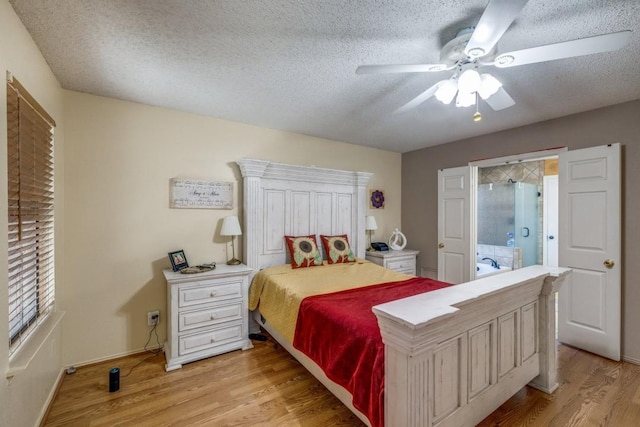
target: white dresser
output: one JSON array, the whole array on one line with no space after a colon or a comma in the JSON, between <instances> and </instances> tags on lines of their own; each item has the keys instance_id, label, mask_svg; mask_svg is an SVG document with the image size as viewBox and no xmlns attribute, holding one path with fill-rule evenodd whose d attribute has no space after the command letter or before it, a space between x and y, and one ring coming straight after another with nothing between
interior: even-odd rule
<instances>
[{"instance_id":1,"label":"white dresser","mask_svg":"<svg viewBox=\"0 0 640 427\"><path fill-rule=\"evenodd\" d=\"M398 251L394 250L384 251L367 251L365 258L368 260L385 268L412 275L416 275L416 258L420 251L406 249Z\"/></svg>"},{"instance_id":2,"label":"white dresser","mask_svg":"<svg viewBox=\"0 0 640 427\"><path fill-rule=\"evenodd\" d=\"M223 264L208 272L193 274L183 274L164 269L164 275L167 281L167 317L168 321L167 338L164 349L166 360L166 371L182 368L182 364L238 349L248 349L253 347L248 337L248 280L252 269L242 264L231 266Z\"/></svg>"}]
</instances>

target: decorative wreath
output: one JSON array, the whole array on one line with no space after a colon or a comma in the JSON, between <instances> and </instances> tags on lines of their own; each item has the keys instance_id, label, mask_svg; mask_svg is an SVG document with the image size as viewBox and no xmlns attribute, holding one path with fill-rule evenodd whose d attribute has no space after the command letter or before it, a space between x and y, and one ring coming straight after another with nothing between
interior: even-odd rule
<instances>
[{"instance_id":1,"label":"decorative wreath","mask_svg":"<svg viewBox=\"0 0 640 427\"><path fill-rule=\"evenodd\" d=\"M385 200L383 192L379 190L375 190L371 192L371 205L375 208L380 208L384 207L384 202Z\"/></svg>"}]
</instances>

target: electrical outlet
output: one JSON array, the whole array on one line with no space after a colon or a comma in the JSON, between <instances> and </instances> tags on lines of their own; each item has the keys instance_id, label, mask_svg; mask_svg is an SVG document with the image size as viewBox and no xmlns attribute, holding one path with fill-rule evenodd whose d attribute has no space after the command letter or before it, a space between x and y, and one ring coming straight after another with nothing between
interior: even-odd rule
<instances>
[{"instance_id":1,"label":"electrical outlet","mask_svg":"<svg viewBox=\"0 0 640 427\"><path fill-rule=\"evenodd\" d=\"M159 323L160 319L160 311L158 310L148 311L147 324L149 326L153 326Z\"/></svg>"}]
</instances>

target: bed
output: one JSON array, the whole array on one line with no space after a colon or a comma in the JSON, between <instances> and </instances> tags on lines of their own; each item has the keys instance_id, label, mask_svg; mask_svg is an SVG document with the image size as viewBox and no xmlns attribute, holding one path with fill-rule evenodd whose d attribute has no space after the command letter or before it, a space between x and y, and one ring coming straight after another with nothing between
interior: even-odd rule
<instances>
[{"instance_id":1,"label":"bed","mask_svg":"<svg viewBox=\"0 0 640 427\"><path fill-rule=\"evenodd\" d=\"M380 403L383 420L373 422L388 426L458 426L475 425L527 384L549 393L557 388L555 338L555 293L568 273L568 269L533 266L507 273L376 304L372 308L383 344L384 390ZM367 185L372 174L284 164L261 160L243 159L238 162L243 177L244 261L257 272L281 268L290 262L284 236L321 235L347 235L357 261L351 267L358 268L367 264L363 259L366 245L364 225L367 202ZM290 327L274 327L273 312L265 317L266 306L258 305L252 314L251 332L257 333L262 326L367 425L372 425L371 417L354 405L354 395L331 375L327 375L313 359L295 347L290 332L297 320L289 319ZM378 285L412 279L402 275L373 280ZM325 265L303 269L318 275ZM388 270L380 269L383 276L390 274Z\"/></svg>"}]
</instances>

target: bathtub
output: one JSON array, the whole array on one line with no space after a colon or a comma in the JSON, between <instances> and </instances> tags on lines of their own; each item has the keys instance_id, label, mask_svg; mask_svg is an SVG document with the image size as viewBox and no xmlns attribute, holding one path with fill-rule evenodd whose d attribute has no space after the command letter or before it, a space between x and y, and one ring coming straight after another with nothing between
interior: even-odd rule
<instances>
[{"instance_id":1,"label":"bathtub","mask_svg":"<svg viewBox=\"0 0 640 427\"><path fill-rule=\"evenodd\" d=\"M481 263L478 262L477 265L476 277L478 278L485 277L505 272L512 270L509 267L501 266L497 269L489 264Z\"/></svg>"}]
</instances>

